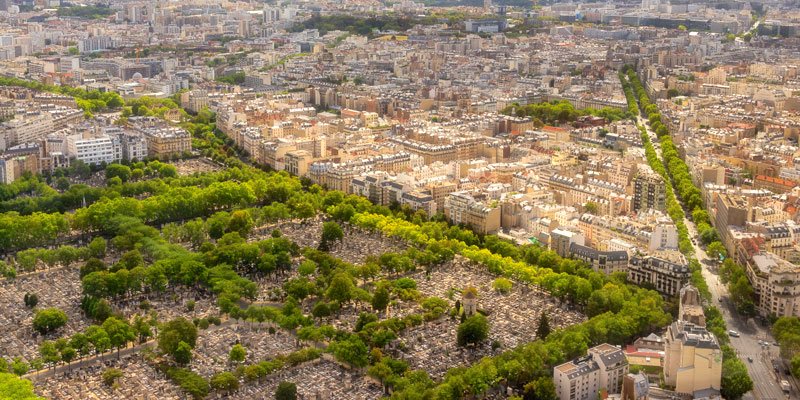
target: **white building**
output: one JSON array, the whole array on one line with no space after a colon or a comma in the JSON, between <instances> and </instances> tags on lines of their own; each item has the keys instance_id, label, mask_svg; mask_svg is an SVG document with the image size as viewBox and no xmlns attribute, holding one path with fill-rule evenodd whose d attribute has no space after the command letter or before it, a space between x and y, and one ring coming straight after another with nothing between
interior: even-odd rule
<instances>
[{"instance_id":1,"label":"white building","mask_svg":"<svg viewBox=\"0 0 800 400\"><path fill-rule=\"evenodd\" d=\"M628 363L623 351L615 346L605 343L589 349L589 354L558 366L554 368L554 375L553 379L557 395L560 400L594 400L598 398L598 394L601 389L606 389L609 394L617 394L621 393L623 378L628 373Z\"/></svg>"},{"instance_id":2,"label":"white building","mask_svg":"<svg viewBox=\"0 0 800 400\"><path fill-rule=\"evenodd\" d=\"M100 133L93 136L89 132L67 136L67 152L68 156L89 164L94 164L118 162L124 160L140 160L147 156L147 142L143 136L134 132L125 131L117 127L107 127Z\"/></svg>"},{"instance_id":3,"label":"white building","mask_svg":"<svg viewBox=\"0 0 800 400\"><path fill-rule=\"evenodd\" d=\"M678 232L676 226L670 221L659 221L658 225L655 226L648 245L648 250L653 251L659 250L678 249Z\"/></svg>"},{"instance_id":4,"label":"white building","mask_svg":"<svg viewBox=\"0 0 800 400\"><path fill-rule=\"evenodd\" d=\"M111 37L107 36L92 36L78 42L78 49L80 53L84 53L97 51L110 49L114 47L114 41Z\"/></svg>"}]
</instances>

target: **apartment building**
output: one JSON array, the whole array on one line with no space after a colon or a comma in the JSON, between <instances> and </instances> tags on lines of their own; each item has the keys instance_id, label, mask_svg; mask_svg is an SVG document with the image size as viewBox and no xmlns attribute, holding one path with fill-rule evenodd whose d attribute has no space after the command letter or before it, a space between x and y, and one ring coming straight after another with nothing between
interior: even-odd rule
<instances>
[{"instance_id":1,"label":"apartment building","mask_svg":"<svg viewBox=\"0 0 800 400\"><path fill-rule=\"evenodd\" d=\"M741 197L725 193L720 193L716 199L716 212L713 219L714 225L717 229L721 241L726 247L728 254L736 254L734 235L731 230L732 227L744 227L748 219L748 205L745 199Z\"/></svg>"},{"instance_id":2,"label":"apartment building","mask_svg":"<svg viewBox=\"0 0 800 400\"><path fill-rule=\"evenodd\" d=\"M0 155L0 183L9 184L22 177L27 172L34 174L39 173L39 146L29 143L12 148L7 150L4 154Z\"/></svg>"},{"instance_id":3,"label":"apartment building","mask_svg":"<svg viewBox=\"0 0 800 400\"><path fill-rule=\"evenodd\" d=\"M114 41L111 37L107 36L93 36L82 40L78 41L78 50L82 53L92 52L97 51L109 49L114 47Z\"/></svg>"},{"instance_id":4,"label":"apartment building","mask_svg":"<svg viewBox=\"0 0 800 400\"><path fill-rule=\"evenodd\" d=\"M107 135L103 135L95 137L89 137L85 135L80 134L67 137L67 154L72 157L87 164L91 164L95 165L103 163L111 163L122 159L122 149L119 141Z\"/></svg>"},{"instance_id":5,"label":"apartment building","mask_svg":"<svg viewBox=\"0 0 800 400\"><path fill-rule=\"evenodd\" d=\"M668 297L672 297L677 295L683 286L687 284L691 276L688 263L680 254L676 252L670 261L666 258L651 256L635 256L630 259L630 263L628 267L628 278L631 283L638 285L649 285L663 295Z\"/></svg>"},{"instance_id":6,"label":"apartment building","mask_svg":"<svg viewBox=\"0 0 800 400\"><path fill-rule=\"evenodd\" d=\"M607 275L616 272L626 272L628 268L629 258L628 252L624 251L601 251L575 243L570 244L570 254L572 258L581 260L591 266L594 271L603 273Z\"/></svg>"},{"instance_id":7,"label":"apartment building","mask_svg":"<svg viewBox=\"0 0 800 400\"><path fill-rule=\"evenodd\" d=\"M643 165L639 167L633 182L634 191L633 202L633 210L638 211L650 209L655 209L661 211L665 211L666 193L665 184L663 178L654 171L649 166Z\"/></svg>"},{"instance_id":8,"label":"apartment building","mask_svg":"<svg viewBox=\"0 0 800 400\"><path fill-rule=\"evenodd\" d=\"M675 392L690 395L700 391L720 389L722 369L722 354L717 339L704 327L680 319L669 326L665 335L664 379L666 384L675 388Z\"/></svg>"},{"instance_id":9,"label":"apartment building","mask_svg":"<svg viewBox=\"0 0 800 400\"><path fill-rule=\"evenodd\" d=\"M790 316L800 317L800 266L791 263L770 252L762 252L752 256L751 260L746 265L746 270L755 292L757 309L761 315L773 315L777 317Z\"/></svg>"},{"instance_id":10,"label":"apartment building","mask_svg":"<svg viewBox=\"0 0 800 400\"><path fill-rule=\"evenodd\" d=\"M70 158L74 158L88 164L94 164L118 162L124 160L141 160L147 156L147 140L137 132L123 129L119 127L105 127L101 129L93 127L88 130L75 134L67 136L66 143L66 153Z\"/></svg>"},{"instance_id":11,"label":"apartment building","mask_svg":"<svg viewBox=\"0 0 800 400\"><path fill-rule=\"evenodd\" d=\"M652 251L674 249L678 249L679 244L679 240L677 228L668 217L661 220L659 220L657 225L653 229L648 246L648 250Z\"/></svg>"},{"instance_id":12,"label":"apartment building","mask_svg":"<svg viewBox=\"0 0 800 400\"><path fill-rule=\"evenodd\" d=\"M610 394L621 394L623 379L628 371L628 363L623 351L615 346L604 343L588 350L588 355L573 360L555 367L553 380L559 400L594 400L598 398L600 390L604 389Z\"/></svg>"},{"instance_id":13,"label":"apartment building","mask_svg":"<svg viewBox=\"0 0 800 400\"><path fill-rule=\"evenodd\" d=\"M294 150L286 153L284 167L287 172L296 176L301 177L306 175L313 158L311 153L305 150Z\"/></svg>"},{"instance_id":14,"label":"apartment building","mask_svg":"<svg viewBox=\"0 0 800 400\"><path fill-rule=\"evenodd\" d=\"M453 192L446 198L444 208L445 215L450 222L454 224L464 224L470 227L477 232L484 234L493 233L499 231L501 220L501 210L499 206L484 203L483 201L477 199L467 191Z\"/></svg>"},{"instance_id":15,"label":"apartment building","mask_svg":"<svg viewBox=\"0 0 800 400\"><path fill-rule=\"evenodd\" d=\"M162 158L191 151L191 135L185 130L181 128L171 126L162 120L154 117L132 117L129 120L135 129L143 134L147 141L148 153L149 157Z\"/></svg>"},{"instance_id":16,"label":"apartment building","mask_svg":"<svg viewBox=\"0 0 800 400\"><path fill-rule=\"evenodd\" d=\"M412 191L401 194L399 203L402 205L406 205L413 210L423 210L427 215L432 216L437 212L436 203L431 195L425 191Z\"/></svg>"},{"instance_id":17,"label":"apartment building","mask_svg":"<svg viewBox=\"0 0 800 400\"><path fill-rule=\"evenodd\" d=\"M0 140L0 150L19 144L37 141L43 138L54 131L54 123L52 115L48 112L37 111L39 112L28 112L24 114L17 114L14 119L0 124L0 136L4 136L4 140Z\"/></svg>"},{"instance_id":18,"label":"apartment building","mask_svg":"<svg viewBox=\"0 0 800 400\"><path fill-rule=\"evenodd\" d=\"M555 229L550 232L550 249L557 253L560 257L569 257L571 254L571 246L575 244L583 246L585 243L585 237L580 233L562 229Z\"/></svg>"},{"instance_id":19,"label":"apartment building","mask_svg":"<svg viewBox=\"0 0 800 400\"><path fill-rule=\"evenodd\" d=\"M761 188L769 190L774 193L785 193L790 192L793 188L797 186L797 182L792 180L762 175L757 175L754 179L753 186L756 188Z\"/></svg>"}]
</instances>

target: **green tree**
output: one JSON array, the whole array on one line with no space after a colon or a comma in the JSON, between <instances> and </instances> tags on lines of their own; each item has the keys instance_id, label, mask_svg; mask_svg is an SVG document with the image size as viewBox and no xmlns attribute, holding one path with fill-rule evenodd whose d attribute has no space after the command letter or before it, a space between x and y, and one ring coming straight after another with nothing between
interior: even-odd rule
<instances>
[{"instance_id":1,"label":"green tree","mask_svg":"<svg viewBox=\"0 0 800 400\"><path fill-rule=\"evenodd\" d=\"M524 400L557 400L558 398L556 394L555 386L550 376L544 376L530 382L524 386Z\"/></svg>"},{"instance_id":2,"label":"green tree","mask_svg":"<svg viewBox=\"0 0 800 400\"><path fill-rule=\"evenodd\" d=\"M756 312L754 300L754 289L746 276L740 276L735 281L730 283L728 287L731 299L738 312L746 316L754 316Z\"/></svg>"},{"instance_id":3,"label":"green tree","mask_svg":"<svg viewBox=\"0 0 800 400\"><path fill-rule=\"evenodd\" d=\"M39 352L43 362L51 365L54 367L61 359L58 349L53 341L44 341L39 347Z\"/></svg>"},{"instance_id":4,"label":"green tree","mask_svg":"<svg viewBox=\"0 0 800 400\"><path fill-rule=\"evenodd\" d=\"M107 248L107 242L104 238L100 237L96 237L88 244L87 249L88 247L90 257L101 258L105 257Z\"/></svg>"},{"instance_id":5,"label":"green tree","mask_svg":"<svg viewBox=\"0 0 800 400\"><path fill-rule=\"evenodd\" d=\"M323 224L322 234L320 243L318 248L322 251L328 251L333 243L343 238L344 234L339 224L333 221L328 221Z\"/></svg>"},{"instance_id":6,"label":"green tree","mask_svg":"<svg viewBox=\"0 0 800 400\"><path fill-rule=\"evenodd\" d=\"M63 192L69 189L70 185L70 183L69 178L63 176L58 178L57 178L55 182L55 188Z\"/></svg>"},{"instance_id":7,"label":"green tree","mask_svg":"<svg viewBox=\"0 0 800 400\"><path fill-rule=\"evenodd\" d=\"M77 350L69 346L65 346L67 347L62 348L60 352L61 356L61 360L69 365L76 357L77 355Z\"/></svg>"},{"instance_id":8,"label":"green tree","mask_svg":"<svg viewBox=\"0 0 800 400\"><path fill-rule=\"evenodd\" d=\"M216 390L220 390L229 393L235 391L239 388L239 380L233 373L225 371L227 372L222 372L215 375L210 379L210 384L212 388Z\"/></svg>"},{"instance_id":9,"label":"green tree","mask_svg":"<svg viewBox=\"0 0 800 400\"><path fill-rule=\"evenodd\" d=\"M318 301L312 309L312 316L320 319L328 317L331 315L331 310L327 303L323 301Z\"/></svg>"},{"instance_id":10,"label":"green tree","mask_svg":"<svg viewBox=\"0 0 800 400\"><path fill-rule=\"evenodd\" d=\"M364 367L368 364L369 358L369 351L366 345L358 335L349 335L346 339L333 342L329 347L337 360L347 363L356 367Z\"/></svg>"},{"instance_id":11,"label":"green tree","mask_svg":"<svg viewBox=\"0 0 800 400\"><path fill-rule=\"evenodd\" d=\"M800 318L794 317L781 317L772 325L772 332L781 349L781 356L787 359L791 359L796 355L800 354Z\"/></svg>"},{"instance_id":12,"label":"green tree","mask_svg":"<svg viewBox=\"0 0 800 400\"><path fill-rule=\"evenodd\" d=\"M139 250L134 249L127 252L123 254L118 263L118 268L122 268L130 270L140 266L144 266L144 260L142 255Z\"/></svg>"},{"instance_id":13,"label":"green tree","mask_svg":"<svg viewBox=\"0 0 800 400\"><path fill-rule=\"evenodd\" d=\"M390 299L390 294L388 290L385 285L380 285L376 290L372 298L371 305L374 310L378 312L385 310L389 303Z\"/></svg>"},{"instance_id":14,"label":"green tree","mask_svg":"<svg viewBox=\"0 0 800 400\"><path fill-rule=\"evenodd\" d=\"M599 207L597 203L589 201L590 202L585 203L584 206L585 212L589 213L590 214L597 215L599 211Z\"/></svg>"},{"instance_id":15,"label":"green tree","mask_svg":"<svg viewBox=\"0 0 800 400\"><path fill-rule=\"evenodd\" d=\"M722 396L726 399L737 400L741 398L744 394L753 389L753 383L748 374L746 367L742 361L737 358L730 358L723 362L722 372L721 391Z\"/></svg>"},{"instance_id":16,"label":"green tree","mask_svg":"<svg viewBox=\"0 0 800 400\"><path fill-rule=\"evenodd\" d=\"M539 319L536 334L537 339L541 340L545 340L550 333L551 329L550 325L549 318L546 312L542 312Z\"/></svg>"},{"instance_id":17,"label":"green tree","mask_svg":"<svg viewBox=\"0 0 800 400\"><path fill-rule=\"evenodd\" d=\"M283 381L279 383L275 393L275 400L297 400L297 389L295 384L291 382Z\"/></svg>"},{"instance_id":18,"label":"green tree","mask_svg":"<svg viewBox=\"0 0 800 400\"><path fill-rule=\"evenodd\" d=\"M123 183L128 181L130 179L132 171L131 171L130 167L120 164L115 163L107 165L105 172L107 180L117 176Z\"/></svg>"},{"instance_id":19,"label":"green tree","mask_svg":"<svg viewBox=\"0 0 800 400\"><path fill-rule=\"evenodd\" d=\"M102 324L103 331L104 329L109 337L111 346L117 348L117 353L119 358L119 350L130 342L136 339L136 333L127 321L122 320L115 317L108 317Z\"/></svg>"},{"instance_id":20,"label":"green tree","mask_svg":"<svg viewBox=\"0 0 800 400\"><path fill-rule=\"evenodd\" d=\"M245 361L247 353L246 349L240 344L235 344L231 349L229 353L229 361L232 363L241 363Z\"/></svg>"},{"instance_id":21,"label":"green tree","mask_svg":"<svg viewBox=\"0 0 800 400\"><path fill-rule=\"evenodd\" d=\"M511 280L501 277L494 279L492 285L493 289L499 293L504 294L508 294L512 291L513 284Z\"/></svg>"},{"instance_id":22,"label":"green tree","mask_svg":"<svg viewBox=\"0 0 800 400\"><path fill-rule=\"evenodd\" d=\"M191 361L192 357L192 347L187 343L181 340L172 354L175 360L178 365L186 365Z\"/></svg>"},{"instance_id":23,"label":"green tree","mask_svg":"<svg viewBox=\"0 0 800 400\"><path fill-rule=\"evenodd\" d=\"M33 328L41 334L47 334L63 326L67 323L68 319L67 315L59 309L55 308L47 308L36 311L33 320Z\"/></svg>"},{"instance_id":24,"label":"green tree","mask_svg":"<svg viewBox=\"0 0 800 400\"><path fill-rule=\"evenodd\" d=\"M37 295L36 294L26 293L23 298L25 306L29 308L33 308L37 305L39 300Z\"/></svg>"},{"instance_id":25,"label":"green tree","mask_svg":"<svg viewBox=\"0 0 800 400\"><path fill-rule=\"evenodd\" d=\"M158 340L158 349L167 354L173 355L178 348L181 342L185 343L191 348L195 347L197 336L197 328L193 323L182 317L179 317L166 323L160 330Z\"/></svg>"},{"instance_id":26,"label":"green tree","mask_svg":"<svg viewBox=\"0 0 800 400\"><path fill-rule=\"evenodd\" d=\"M33 384L28 380L19 378L13 374L2 372L0 375L0 400L44 400L44 398L38 396L34 393Z\"/></svg>"},{"instance_id":27,"label":"green tree","mask_svg":"<svg viewBox=\"0 0 800 400\"><path fill-rule=\"evenodd\" d=\"M123 376L123 372L116 368L108 368L104 370L101 376L103 383L107 386L113 386L116 381Z\"/></svg>"},{"instance_id":28,"label":"green tree","mask_svg":"<svg viewBox=\"0 0 800 400\"><path fill-rule=\"evenodd\" d=\"M489 323L485 316L477 314L468 318L462 323L459 326L457 332L457 344L460 346L465 346L478 343L484 340L488 337L489 329Z\"/></svg>"},{"instance_id":29,"label":"green tree","mask_svg":"<svg viewBox=\"0 0 800 400\"><path fill-rule=\"evenodd\" d=\"M97 258L92 257L87 260L80 268L79 276L82 278L94 272L106 271L107 267L104 262Z\"/></svg>"},{"instance_id":30,"label":"green tree","mask_svg":"<svg viewBox=\"0 0 800 400\"><path fill-rule=\"evenodd\" d=\"M109 178L107 181L107 186L110 188L120 188L123 182L120 177L114 176L116 177Z\"/></svg>"},{"instance_id":31,"label":"green tree","mask_svg":"<svg viewBox=\"0 0 800 400\"><path fill-rule=\"evenodd\" d=\"M250 233L253 227L254 223L252 218L249 212L245 210L238 210L231 213L230 219L228 223L228 232L238 232L242 238L246 238Z\"/></svg>"},{"instance_id":32,"label":"green tree","mask_svg":"<svg viewBox=\"0 0 800 400\"><path fill-rule=\"evenodd\" d=\"M28 372L30 368L29 364L24 361L19 357L15 357L12 362L11 366L11 370L15 375L20 376L24 375Z\"/></svg>"},{"instance_id":33,"label":"green tree","mask_svg":"<svg viewBox=\"0 0 800 400\"><path fill-rule=\"evenodd\" d=\"M326 296L329 300L337 302L341 304L347 302L352 298L352 294L355 288L355 286L350 276L344 273L336 274L331 281L326 292Z\"/></svg>"},{"instance_id":34,"label":"green tree","mask_svg":"<svg viewBox=\"0 0 800 400\"><path fill-rule=\"evenodd\" d=\"M721 256L722 257L727 257L727 252L723 244L718 241L714 241L708 245L706 251L709 256L710 257L715 260L719 260Z\"/></svg>"},{"instance_id":35,"label":"green tree","mask_svg":"<svg viewBox=\"0 0 800 400\"><path fill-rule=\"evenodd\" d=\"M429 297L424 299L420 304L426 312L425 317L430 320L435 319L441 316L448 309L449 303L444 299L437 297Z\"/></svg>"}]
</instances>

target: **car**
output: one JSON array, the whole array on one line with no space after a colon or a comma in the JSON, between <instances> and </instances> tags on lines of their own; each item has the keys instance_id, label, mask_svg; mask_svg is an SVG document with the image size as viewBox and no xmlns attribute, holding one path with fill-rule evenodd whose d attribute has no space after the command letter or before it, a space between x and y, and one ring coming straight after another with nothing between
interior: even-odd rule
<instances>
[{"instance_id":1,"label":"car","mask_svg":"<svg viewBox=\"0 0 800 400\"><path fill-rule=\"evenodd\" d=\"M753 361L752 357L748 356L747 358L748 362L752 363Z\"/></svg>"},{"instance_id":2,"label":"car","mask_svg":"<svg viewBox=\"0 0 800 400\"><path fill-rule=\"evenodd\" d=\"M733 330L729 330L728 332L729 336L734 337L740 337L739 333L737 331Z\"/></svg>"}]
</instances>

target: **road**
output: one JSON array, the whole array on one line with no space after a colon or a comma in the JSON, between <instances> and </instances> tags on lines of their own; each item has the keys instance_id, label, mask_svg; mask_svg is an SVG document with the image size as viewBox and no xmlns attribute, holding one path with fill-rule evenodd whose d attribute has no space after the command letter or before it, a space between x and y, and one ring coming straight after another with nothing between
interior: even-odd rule
<instances>
[{"instance_id":1,"label":"road","mask_svg":"<svg viewBox=\"0 0 800 400\"><path fill-rule=\"evenodd\" d=\"M703 261L709 258L700 246L693 245L696 258L701 262L703 276L708 285L712 298L713 303L717 305L721 312L729 330L736 330L741 337L730 337L730 343L744 363L754 384L754 389L745 395L744 399L767 400L788 399L792 397L782 391L771 361L779 358L779 348L772 345L774 340L769 330L760 324L751 319L747 320L737 315L728 298L727 288L722 284L717 273L711 269L709 265ZM695 225L689 219L684 220L691 237L699 243ZM764 341L769 344L765 347L758 342ZM748 362L748 357L752 358L752 362ZM795 387L794 394L799 393ZM786 379L784 375L781 379Z\"/></svg>"},{"instance_id":2,"label":"road","mask_svg":"<svg viewBox=\"0 0 800 400\"><path fill-rule=\"evenodd\" d=\"M717 273L711 270L710 265L702 261L710 259L703 249L695 243L700 243L699 236L694 223L687 218L683 218L692 239L695 256L701 263L703 276L708 285L712 298L713 304L717 305L721 312L729 330L734 330L740 333L740 337L730 337L731 345L747 367L750 376L754 384L754 389L745 395L744 399L769 400L787 399L791 397L782 391L779 385L778 373L774 371L771 360L779 358L779 348L772 345L774 339L769 330L751 319L745 319L737 315L733 306L728 300L727 288L721 282ZM651 130L646 122L640 115L637 119L637 123L645 127L660 159L661 151L656 134ZM798 388L794 387L793 395L798 393ZM781 372L781 379L788 379ZM769 345L762 345L763 341ZM749 361L748 357L754 361Z\"/></svg>"}]
</instances>

